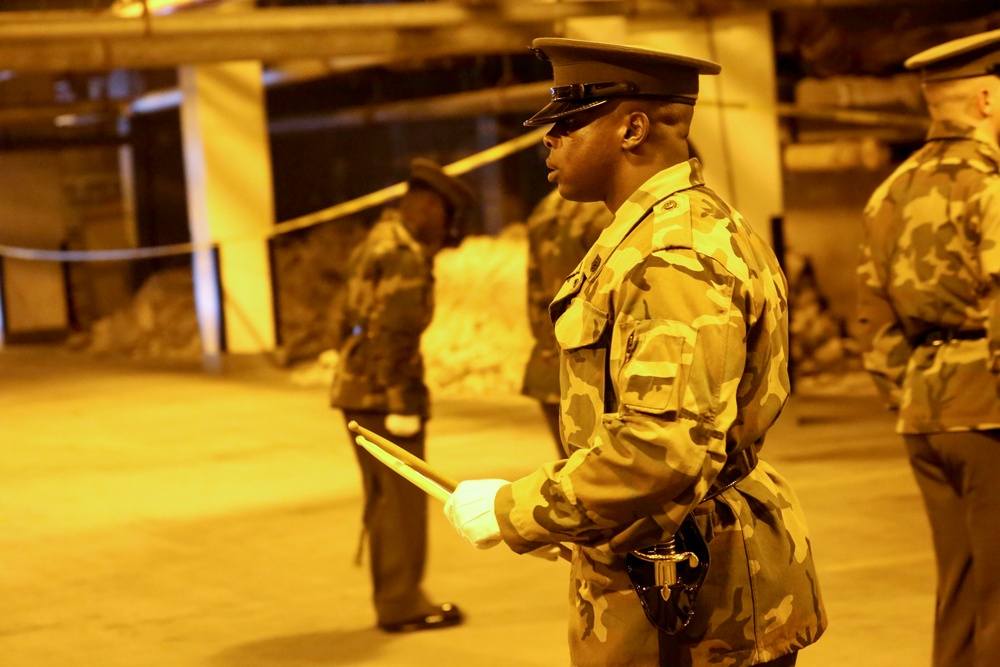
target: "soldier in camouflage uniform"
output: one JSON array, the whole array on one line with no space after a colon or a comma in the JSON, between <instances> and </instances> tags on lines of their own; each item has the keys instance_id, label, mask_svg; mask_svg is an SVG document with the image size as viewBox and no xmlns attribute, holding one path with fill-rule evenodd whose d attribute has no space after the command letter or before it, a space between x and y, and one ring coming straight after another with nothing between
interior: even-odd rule
<instances>
[{"instance_id":1,"label":"soldier in camouflage uniform","mask_svg":"<svg viewBox=\"0 0 1000 667\"><path fill-rule=\"evenodd\" d=\"M859 317L865 365L890 408L898 412L897 431L902 434L930 521L937 560L937 600L934 648L935 667L984 667L1000 661L1000 488L995 479L1000 466L1000 297L1000 149L1000 30L951 41L910 58L905 66L921 71L932 122L926 144L909 158L875 191L866 207L859 270Z\"/></svg>"},{"instance_id":2,"label":"soldier in camouflage uniform","mask_svg":"<svg viewBox=\"0 0 1000 667\"><path fill-rule=\"evenodd\" d=\"M802 510L788 483L757 455L788 397L786 283L772 251L739 214L704 184L699 160L690 157L687 139L700 74L719 73L715 63L638 48L544 37L532 46L554 64L553 101L526 124L555 123L545 138L550 176L567 200L602 200L615 216L549 306L560 348L562 436L570 455L518 480L472 480L461 483L444 509L457 531L481 549L503 542L517 553L536 552L561 541L572 546L569 637L572 663L579 666L724 665L729 667L794 665L799 650L816 641L827 626ZM711 561L688 625L677 633L660 632L647 620L625 568L628 552L667 542L690 520L705 538Z\"/></svg>"},{"instance_id":3,"label":"soldier in camouflage uniform","mask_svg":"<svg viewBox=\"0 0 1000 667\"><path fill-rule=\"evenodd\" d=\"M331 406L342 409L346 422L354 421L371 430L392 433L399 445L423 459L425 446L425 423L429 414L428 391L424 383L420 338L433 316L433 258L437 251L456 236L455 225L472 200L472 192L460 181L445 174L436 163L419 158L412 162L409 184L397 210L387 209L350 257L342 349L331 389ZM364 522L370 548L374 603L379 627L391 633L445 627L462 622L461 612L454 604L433 604L421 588L426 552L426 499L421 492L377 461L366 450L354 447L361 470L365 501ZM355 435L348 431L351 443Z\"/></svg>"},{"instance_id":4,"label":"soldier in camouflage uniform","mask_svg":"<svg viewBox=\"0 0 1000 667\"><path fill-rule=\"evenodd\" d=\"M522 393L538 400L560 456L564 454L559 427L559 378L558 365L559 349L548 310L549 305L568 275L572 272L611 219L610 211L600 202L571 202L561 197L556 189L536 205L527 221L528 244L527 305L529 321L535 341L524 374Z\"/></svg>"}]
</instances>

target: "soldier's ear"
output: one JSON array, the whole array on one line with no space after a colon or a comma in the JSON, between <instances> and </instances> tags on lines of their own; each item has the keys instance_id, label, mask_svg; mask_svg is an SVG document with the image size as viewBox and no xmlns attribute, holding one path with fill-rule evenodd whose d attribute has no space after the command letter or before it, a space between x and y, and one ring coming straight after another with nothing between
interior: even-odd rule
<instances>
[{"instance_id":1,"label":"soldier's ear","mask_svg":"<svg viewBox=\"0 0 1000 667\"><path fill-rule=\"evenodd\" d=\"M622 138L622 148L626 150L633 150L646 140L649 135L651 123L649 118L646 113L637 110L629 113L626 117L624 127L624 132Z\"/></svg>"},{"instance_id":2,"label":"soldier's ear","mask_svg":"<svg viewBox=\"0 0 1000 667\"><path fill-rule=\"evenodd\" d=\"M984 104L988 115L995 116L1000 113L1000 86L995 84L986 88L984 96Z\"/></svg>"},{"instance_id":3,"label":"soldier's ear","mask_svg":"<svg viewBox=\"0 0 1000 667\"><path fill-rule=\"evenodd\" d=\"M976 102L978 110L982 117L987 118L995 118L1000 112L1000 85L997 85L996 80L991 79L982 85L977 87L976 94Z\"/></svg>"}]
</instances>

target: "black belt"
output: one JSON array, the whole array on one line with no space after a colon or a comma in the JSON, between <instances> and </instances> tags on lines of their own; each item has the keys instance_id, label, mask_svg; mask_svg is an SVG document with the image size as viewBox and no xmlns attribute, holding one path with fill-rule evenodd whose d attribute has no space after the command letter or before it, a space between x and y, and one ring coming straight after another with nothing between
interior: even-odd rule
<instances>
[{"instance_id":1,"label":"black belt","mask_svg":"<svg viewBox=\"0 0 1000 667\"><path fill-rule=\"evenodd\" d=\"M937 346L942 345L953 340L975 340L985 338L987 333L984 329L971 330L961 330L951 331L939 329L933 329L922 334L913 341L913 347L928 346L926 345Z\"/></svg>"},{"instance_id":2,"label":"black belt","mask_svg":"<svg viewBox=\"0 0 1000 667\"><path fill-rule=\"evenodd\" d=\"M751 445L743 450L729 457L726 464L711 486L703 501L710 500L736 484L748 476L757 464L759 459L755 448Z\"/></svg>"}]
</instances>

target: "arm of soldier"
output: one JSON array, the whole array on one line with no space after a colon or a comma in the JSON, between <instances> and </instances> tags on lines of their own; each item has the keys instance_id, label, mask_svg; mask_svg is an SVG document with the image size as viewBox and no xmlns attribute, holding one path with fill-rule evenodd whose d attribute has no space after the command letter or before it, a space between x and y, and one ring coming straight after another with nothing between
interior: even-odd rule
<instances>
[{"instance_id":1,"label":"arm of soldier","mask_svg":"<svg viewBox=\"0 0 1000 667\"><path fill-rule=\"evenodd\" d=\"M369 329L377 338L374 342L379 352L372 356L375 367L372 371L386 390L389 412L407 414L413 413L412 396L421 391L423 380L419 354L421 334L430 322L433 308L432 284L429 270L420 255L410 248L398 247L379 257L379 279L375 288L374 305L370 318Z\"/></svg>"},{"instance_id":2,"label":"arm of soldier","mask_svg":"<svg viewBox=\"0 0 1000 667\"><path fill-rule=\"evenodd\" d=\"M878 265L874 258L871 243L867 236L861 247L861 256L857 270L858 282L858 302L857 313L859 328L859 341L862 347L863 365L870 375L887 406L894 410L899 408L905 371L912 349L886 293Z\"/></svg>"},{"instance_id":3,"label":"arm of soldier","mask_svg":"<svg viewBox=\"0 0 1000 667\"><path fill-rule=\"evenodd\" d=\"M702 498L725 463L726 434L736 417L736 391L745 366L745 318L733 298L740 283L712 260L688 251L659 252L643 261L624 282L615 299L618 308L612 338L610 370L612 385L621 405L616 412L597 416L593 448L574 452L568 460L545 465L536 472L499 489L495 506L503 540L517 552L526 552L545 542L568 541L586 544L610 543L612 549L622 549L653 534L671 533Z\"/></svg>"},{"instance_id":4,"label":"arm of soldier","mask_svg":"<svg viewBox=\"0 0 1000 667\"><path fill-rule=\"evenodd\" d=\"M978 213L982 222L981 238L979 248L980 262L988 291L986 321L991 367L994 372L1000 372L1000 177L995 176L988 180L977 201Z\"/></svg>"}]
</instances>

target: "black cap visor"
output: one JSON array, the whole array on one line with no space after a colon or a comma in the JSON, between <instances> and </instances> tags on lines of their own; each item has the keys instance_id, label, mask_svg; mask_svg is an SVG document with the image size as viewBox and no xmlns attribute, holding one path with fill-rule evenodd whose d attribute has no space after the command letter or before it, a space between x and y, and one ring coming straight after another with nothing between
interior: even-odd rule
<instances>
[{"instance_id":1,"label":"black cap visor","mask_svg":"<svg viewBox=\"0 0 1000 667\"><path fill-rule=\"evenodd\" d=\"M583 101L554 101L549 103L545 107L523 123L524 126L531 127L539 126L549 124L582 111L596 107L609 101L609 97L600 99Z\"/></svg>"}]
</instances>

